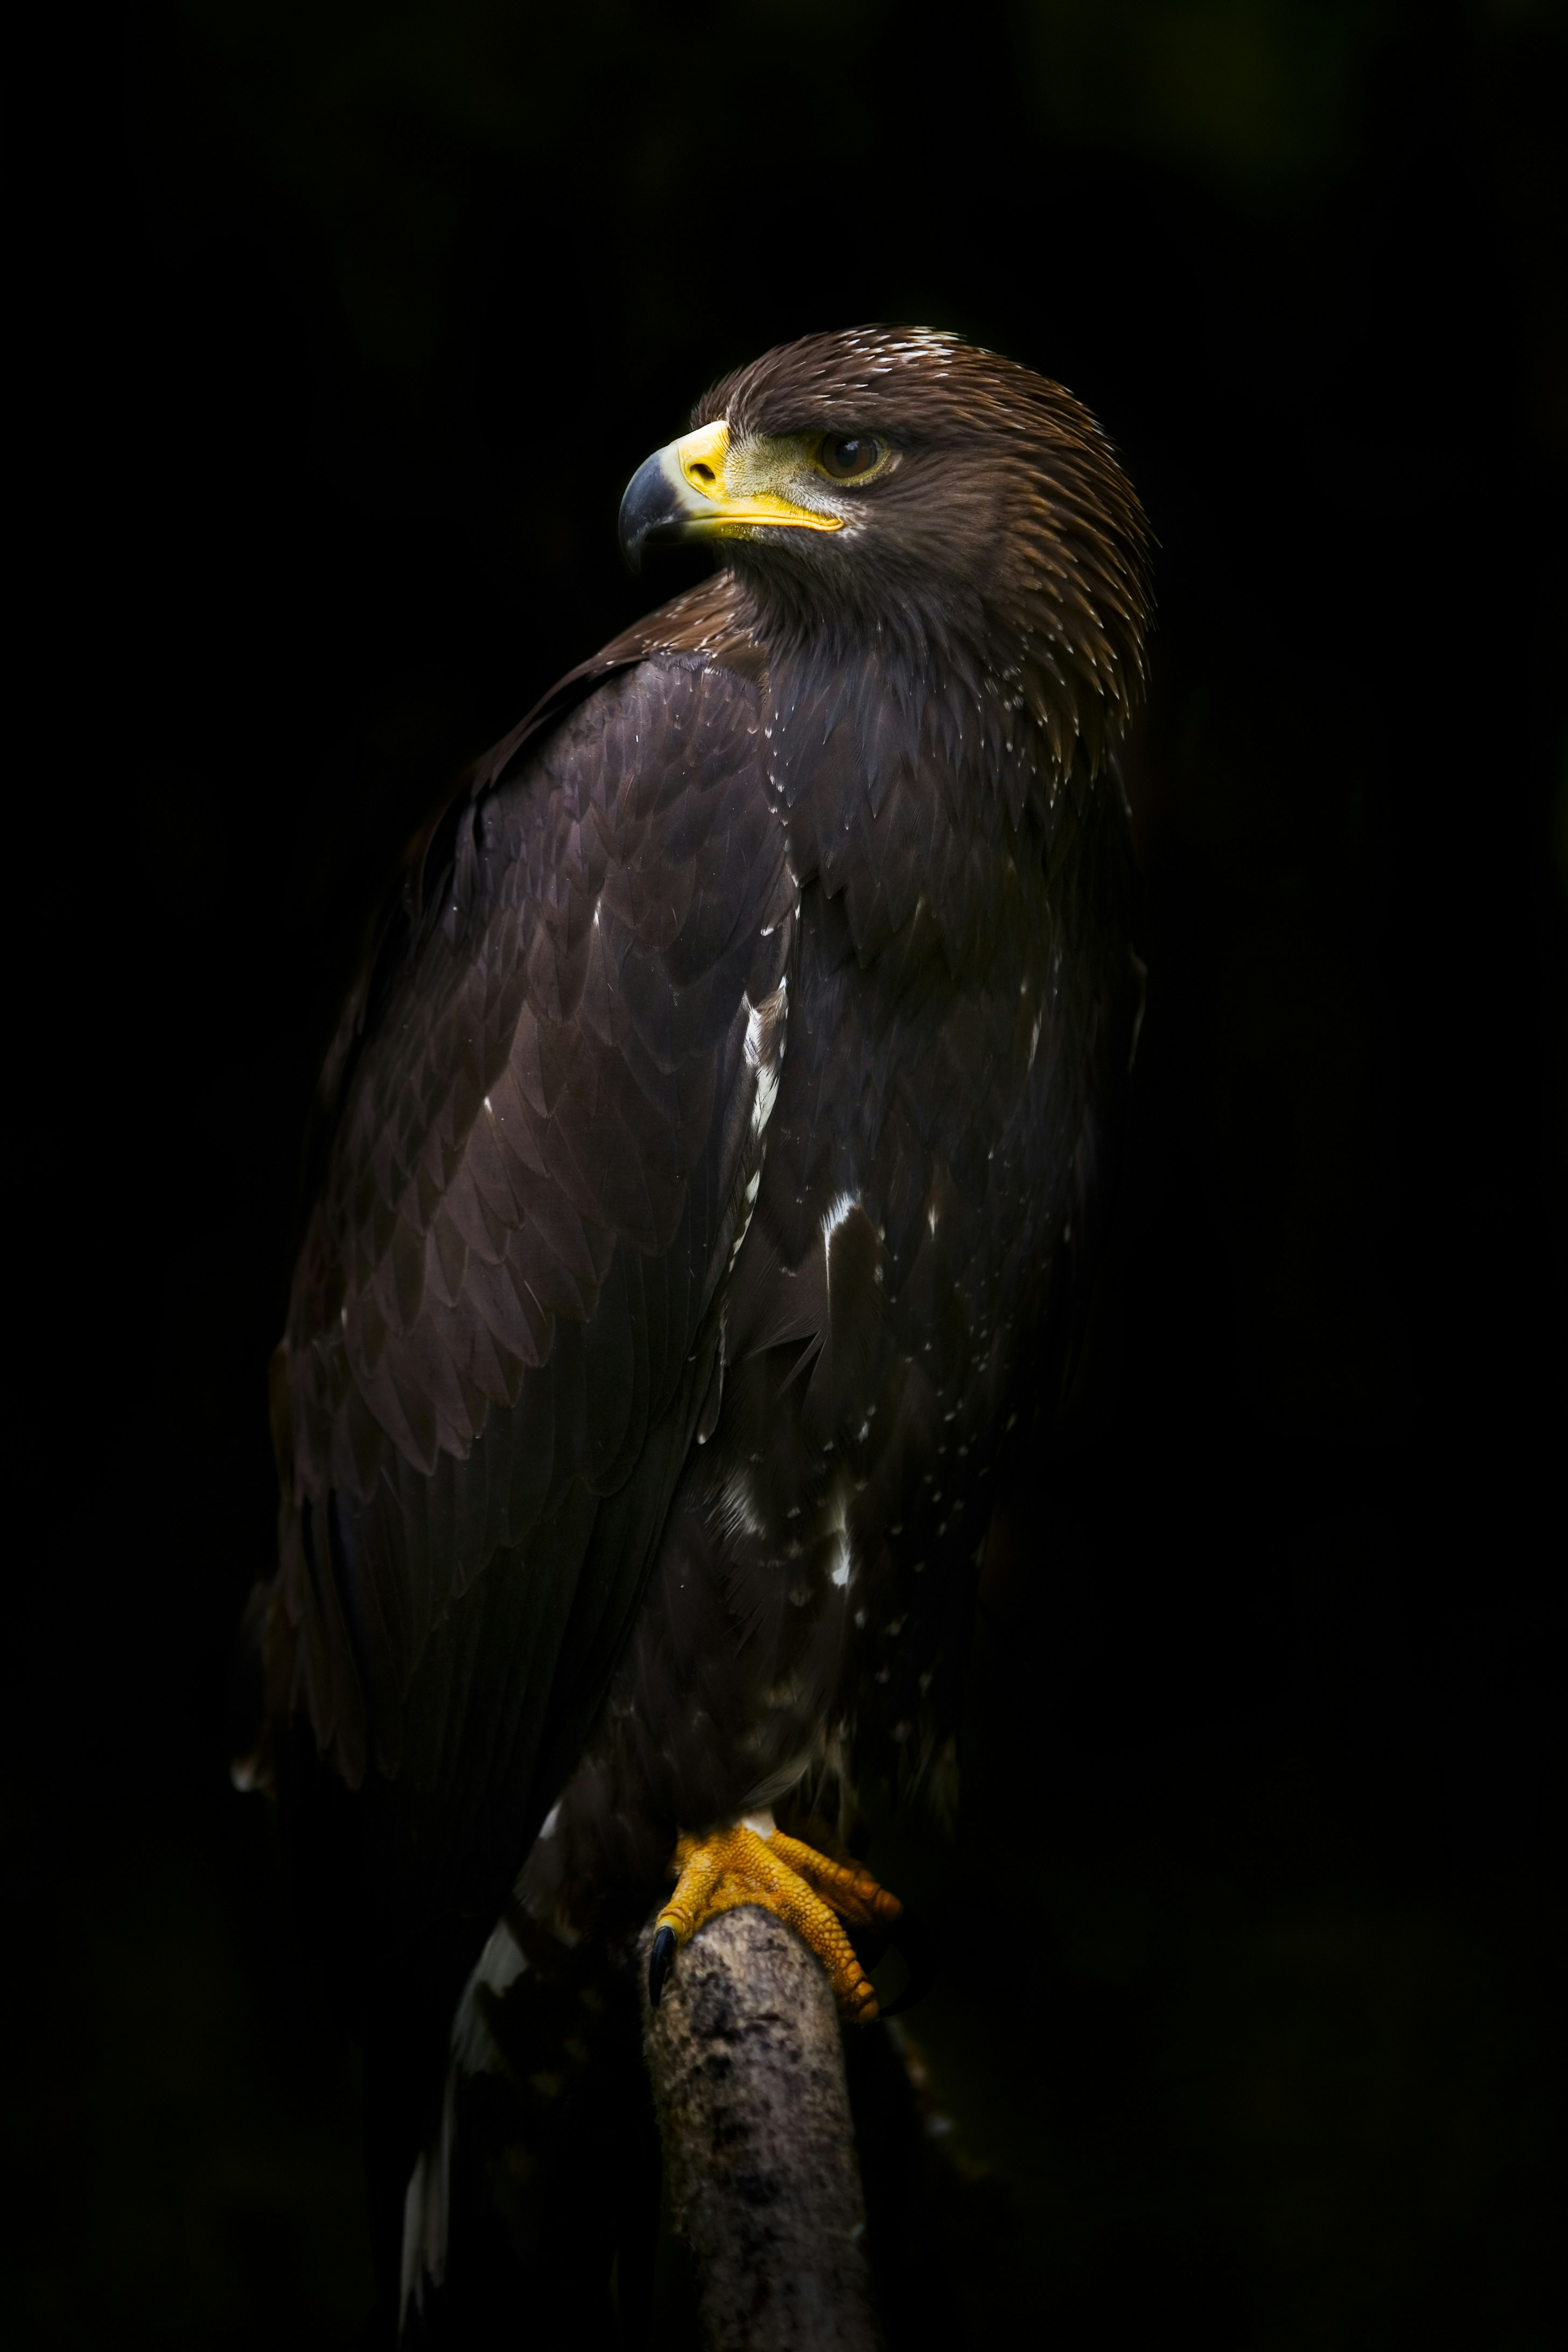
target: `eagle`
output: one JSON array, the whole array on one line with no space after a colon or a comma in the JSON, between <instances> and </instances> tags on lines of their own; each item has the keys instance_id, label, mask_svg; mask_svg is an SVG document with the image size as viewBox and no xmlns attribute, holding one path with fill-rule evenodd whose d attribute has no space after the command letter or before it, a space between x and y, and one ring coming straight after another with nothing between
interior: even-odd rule
<instances>
[{"instance_id":1,"label":"eagle","mask_svg":"<svg viewBox=\"0 0 1568 2352\"><path fill-rule=\"evenodd\" d=\"M950 1757L994 1471L1031 1426L1042 1364L1082 1256L1141 1006L1131 829L1116 754L1144 688L1151 535L1112 445L1058 384L951 333L880 326L807 336L731 373L630 481L619 519L628 561L662 540L710 544L717 568L568 675L469 772L425 832L338 1031L321 1079L316 1180L270 1382L279 1495L278 1571L252 1602L265 1729L238 1776L279 1790L316 1920L372 2026L428 2079L421 2123L387 2125L382 2163L401 2176L398 2297L417 2306L446 2264L455 2082L487 2064L486 2019L546 1943L622 1954L654 1911L653 1993L715 1908L760 1901L806 1935L851 2017L877 2010L847 1928L889 1922L899 1906L853 1860L847 1827L866 1788L917 1790Z\"/></svg>"}]
</instances>

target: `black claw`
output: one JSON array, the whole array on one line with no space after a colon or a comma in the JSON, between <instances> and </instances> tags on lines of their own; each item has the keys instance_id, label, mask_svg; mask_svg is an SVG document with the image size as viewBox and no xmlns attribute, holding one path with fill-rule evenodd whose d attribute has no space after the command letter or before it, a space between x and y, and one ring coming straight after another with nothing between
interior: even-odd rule
<instances>
[{"instance_id":1,"label":"black claw","mask_svg":"<svg viewBox=\"0 0 1568 2352\"><path fill-rule=\"evenodd\" d=\"M651 2004L657 2008L673 1959L677 1947L673 1928L663 1925L657 1931L651 1947L648 1967L648 1987Z\"/></svg>"}]
</instances>

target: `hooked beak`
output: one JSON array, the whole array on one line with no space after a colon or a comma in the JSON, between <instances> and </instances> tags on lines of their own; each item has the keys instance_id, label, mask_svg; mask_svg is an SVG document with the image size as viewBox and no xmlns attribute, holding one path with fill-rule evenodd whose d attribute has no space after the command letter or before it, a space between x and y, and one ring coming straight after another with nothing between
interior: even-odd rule
<instances>
[{"instance_id":1,"label":"hooked beak","mask_svg":"<svg viewBox=\"0 0 1568 2352\"><path fill-rule=\"evenodd\" d=\"M641 466L626 490L620 511L619 534L622 550L630 570L640 571L643 548L649 541L710 537L751 538L768 529L795 527L829 532L842 528L841 518L801 506L755 481L727 482L731 467L728 425L722 420L704 426L654 453Z\"/></svg>"}]
</instances>

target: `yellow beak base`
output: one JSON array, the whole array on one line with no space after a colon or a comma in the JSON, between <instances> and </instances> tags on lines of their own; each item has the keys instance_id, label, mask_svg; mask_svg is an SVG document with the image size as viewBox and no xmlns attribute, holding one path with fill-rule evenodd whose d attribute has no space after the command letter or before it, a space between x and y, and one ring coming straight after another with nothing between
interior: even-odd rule
<instances>
[{"instance_id":1,"label":"yellow beak base","mask_svg":"<svg viewBox=\"0 0 1568 2352\"><path fill-rule=\"evenodd\" d=\"M619 527L623 550L633 569L640 568L641 549L649 538L750 537L769 530L789 528L831 532L844 528L839 517L801 506L769 483L769 445L748 445L740 454L731 453L727 422L720 420L697 430L650 456L633 478L623 500ZM799 444L777 444L778 478L792 478L799 465Z\"/></svg>"}]
</instances>

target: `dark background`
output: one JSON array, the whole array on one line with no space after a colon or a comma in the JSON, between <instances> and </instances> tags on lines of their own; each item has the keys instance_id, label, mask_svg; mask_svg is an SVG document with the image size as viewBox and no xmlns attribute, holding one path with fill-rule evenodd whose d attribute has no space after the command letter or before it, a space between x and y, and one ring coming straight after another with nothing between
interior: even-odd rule
<instances>
[{"instance_id":1,"label":"dark background","mask_svg":"<svg viewBox=\"0 0 1568 2352\"><path fill-rule=\"evenodd\" d=\"M1563 710L1568 326L1563 265L1563 19L1551 5L1197 0L701 7L191 0L125 12L89 58L102 110L23 229L69 345L60 534L65 651L28 800L61 859L12 870L13 929L35 943L18 1012L12 1231L16 1452L0 1819L6 1906L3 2333L60 2346L353 2344L369 2298L354 2056L333 2034L289 1914L268 1810L227 1786L224 1682L234 1622L273 1545L263 1377L286 1297L309 1090L378 895L433 794L550 683L651 600L616 556L620 487L717 373L796 332L877 317L956 327L1068 382L1117 438L1160 538L1154 700L1131 778L1147 882L1148 1014L1085 1375L987 1587L957 1834L883 1826L872 1860L939 1921L947 1969L914 2015L957 2343L1537 2348L1550 2345L1563 1937L1560 1769L1568 752Z\"/></svg>"}]
</instances>

